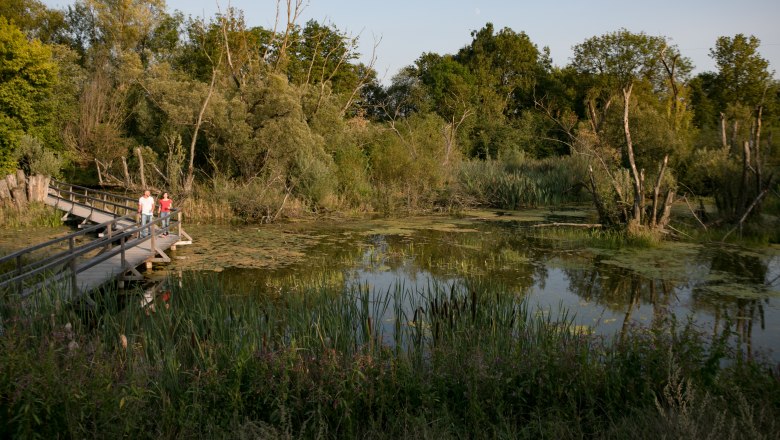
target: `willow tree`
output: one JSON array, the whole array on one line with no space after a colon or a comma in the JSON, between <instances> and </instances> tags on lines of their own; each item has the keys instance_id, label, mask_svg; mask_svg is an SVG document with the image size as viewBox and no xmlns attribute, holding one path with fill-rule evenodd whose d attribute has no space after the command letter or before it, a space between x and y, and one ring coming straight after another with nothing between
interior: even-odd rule
<instances>
[{"instance_id":1,"label":"willow tree","mask_svg":"<svg viewBox=\"0 0 780 440\"><path fill-rule=\"evenodd\" d=\"M676 47L670 46L664 37L650 36L643 33L633 33L623 29L615 32L591 38L574 47L573 68L588 77L591 85L586 102L592 147L589 152L597 157L603 173L608 177L617 199L618 213L609 212L603 194L597 189L594 173L591 167L591 191L602 221L609 224L626 223L630 228L645 227L654 230L664 229L669 219L669 213L675 192L671 187L666 188L666 196L660 197L669 155L664 156L659 165L654 185L651 192L652 203L649 209L646 205L647 187L645 181L645 170L637 164L637 152L632 134L631 111L637 108L636 99L631 95L637 87L653 99L670 101L674 113L669 115L672 122L677 120L678 104L681 99L680 88L685 81L690 65L686 59L681 57ZM601 154L600 149L613 146L607 136L610 130L615 131L617 123L622 134L618 154L610 155ZM627 175L630 182L630 192L621 188L620 175ZM622 104L622 112L619 122L609 116Z\"/></svg>"}]
</instances>

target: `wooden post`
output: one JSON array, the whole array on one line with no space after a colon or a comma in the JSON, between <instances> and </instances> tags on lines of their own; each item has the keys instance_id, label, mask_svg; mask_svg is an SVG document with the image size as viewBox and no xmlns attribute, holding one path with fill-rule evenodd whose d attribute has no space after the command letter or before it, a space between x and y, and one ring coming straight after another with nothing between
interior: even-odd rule
<instances>
[{"instance_id":1,"label":"wooden post","mask_svg":"<svg viewBox=\"0 0 780 440\"><path fill-rule=\"evenodd\" d=\"M141 186L142 186L144 190L147 188L145 177L144 164L142 153L140 147L136 147L135 151L139 161L139 165L141 182Z\"/></svg>"},{"instance_id":2,"label":"wooden post","mask_svg":"<svg viewBox=\"0 0 780 440\"><path fill-rule=\"evenodd\" d=\"M146 269L152 269L153 265L152 258L154 258L156 250L156 239L155 234L156 234L154 222L152 221L149 225L151 238L150 245L150 249L151 253L150 257L146 262Z\"/></svg>"},{"instance_id":3,"label":"wooden post","mask_svg":"<svg viewBox=\"0 0 780 440\"><path fill-rule=\"evenodd\" d=\"M152 256L154 256L155 248L156 244L155 229L155 225L153 220L149 225L150 230L151 242L151 248Z\"/></svg>"},{"instance_id":4,"label":"wooden post","mask_svg":"<svg viewBox=\"0 0 780 440\"><path fill-rule=\"evenodd\" d=\"M182 233L182 212L180 211L178 211L177 216L178 226L177 224L178 232L177 236L178 234L179 239L181 239Z\"/></svg>"},{"instance_id":5,"label":"wooden post","mask_svg":"<svg viewBox=\"0 0 780 440\"><path fill-rule=\"evenodd\" d=\"M21 276L22 274L22 259L21 255L16 256L17 276ZM22 293L22 282L21 278L17 281L16 285L17 289L17 293L20 294Z\"/></svg>"},{"instance_id":6,"label":"wooden post","mask_svg":"<svg viewBox=\"0 0 780 440\"><path fill-rule=\"evenodd\" d=\"M121 237L120 241L121 257L121 266L123 270L125 270L127 266L126 260L126 256L125 252L126 248L125 244L127 235L123 234Z\"/></svg>"},{"instance_id":7,"label":"wooden post","mask_svg":"<svg viewBox=\"0 0 780 440\"><path fill-rule=\"evenodd\" d=\"M71 273L71 289L72 297L75 298L78 292L77 278L75 257L73 256L74 244L74 238L72 235L69 239L69 250L70 258L69 265Z\"/></svg>"}]
</instances>

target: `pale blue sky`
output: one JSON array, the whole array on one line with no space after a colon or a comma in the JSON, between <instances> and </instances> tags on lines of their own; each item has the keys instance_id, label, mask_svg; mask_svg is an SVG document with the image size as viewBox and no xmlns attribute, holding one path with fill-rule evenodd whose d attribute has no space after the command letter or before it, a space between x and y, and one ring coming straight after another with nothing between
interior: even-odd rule
<instances>
[{"instance_id":1,"label":"pale blue sky","mask_svg":"<svg viewBox=\"0 0 780 440\"><path fill-rule=\"evenodd\" d=\"M761 40L760 52L770 63L770 69L780 70L780 1L776 0L676 0L651 0L639 2L628 0L560 0L552 2L523 0L415 0L310 0L300 20L300 25L311 19L332 22L340 29L360 37L364 58L370 54L375 38L382 38L377 51L376 70L385 83L401 68L412 63L424 52L453 53L470 42L470 32L492 22L496 28L509 27L516 31L524 31L538 47L549 46L554 63L561 66L570 62L571 47L590 37L613 31L623 27L631 31L669 37L696 66L696 72L714 70L714 64L707 54L720 35L753 34ZM277 0L224 0L219 3L223 10L229 5L244 11L247 24L273 28ZM169 10L178 9L190 15L211 17L217 10L217 0L167 0ZM71 4L73 0L43 0L50 6L60 7Z\"/></svg>"}]
</instances>

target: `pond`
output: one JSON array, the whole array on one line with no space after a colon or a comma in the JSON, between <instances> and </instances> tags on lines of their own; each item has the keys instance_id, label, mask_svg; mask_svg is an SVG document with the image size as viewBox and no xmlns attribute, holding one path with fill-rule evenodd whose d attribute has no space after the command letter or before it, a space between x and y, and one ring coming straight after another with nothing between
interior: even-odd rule
<instances>
[{"instance_id":1,"label":"pond","mask_svg":"<svg viewBox=\"0 0 780 440\"><path fill-rule=\"evenodd\" d=\"M157 271L216 272L228 293L238 295L268 295L287 294L325 283L346 290L358 284L380 293L401 285L414 292L430 285L450 286L478 278L500 283L506 294L525 298L534 313L558 315L564 309L580 328L607 336L617 335L631 326L650 327L659 320L674 316L681 324L692 318L699 330L716 336L728 326L732 331L733 346L747 355L764 357L780 363L780 247L746 248L718 243L694 244L669 241L650 248L617 247L582 238L584 233L531 227L541 222L588 222L588 213L573 208L553 211L508 212L504 211L470 211L458 216L441 216L388 220L356 221L331 221L265 226L191 225L186 229L195 239L195 245L182 247L173 255L174 263Z\"/></svg>"}]
</instances>

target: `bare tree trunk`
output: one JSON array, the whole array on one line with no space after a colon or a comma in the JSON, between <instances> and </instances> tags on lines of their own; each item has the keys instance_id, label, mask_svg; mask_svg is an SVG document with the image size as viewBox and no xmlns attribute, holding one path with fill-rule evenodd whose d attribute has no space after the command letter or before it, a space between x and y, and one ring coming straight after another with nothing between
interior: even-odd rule
<instances>
[{"instance_id":1,"label":"bare tree trunk","mask_svg":"<svg viewBox=\"0 0 780 440\"><path fill-rule=\"evenodd\" d=\"M187 175L184 186L184 194L187 195L191 194L194 177L194 164L195 148L199 131L203 121L203 117L214 90L218 68L217 66L212 66L212 76L207 95L202 105L197 118L191 142L189 154L190 152Z\"/></svg>"},{"instance_id":2,"label":"bare tree trunk","mask_svg":"<svg viewBox=\"0 0 780 440\"><path fill-rule=\"evenodd\" d=\"M634 153L629 124L629 108L630 100L633 84L630 84L627 88L623 88L624 104L623 120L625 137L626 139L627 153L633 180L634 192L633 215L633 220L637 225L641 225L641 209L642 187L641 178L635 162Z\"/></svg>"},{"instance_id":3,"label":"bare tree trunk","mask_svg":"<svg viewBox=\"0 0 780 440\"><path fill-rule=\"evenodd\" d=\"M726 130L727 121L724 113L722 111L720 114L721 133L722 147L724 148L728 147L727 134L727 128Z\"/></svg>"},{"instance_id":4,"label":"bare tree trunk","mask_svg":"<svg viewBox=\"0 0 780 440\"><path fill-rule=\"evenodd\" d=\"M95 158L95 163L98 177L99 183L102 187L103 184L103 181L101 172L100 168L100 164L97 158Z\"/></svg>"},{"instance_id":5,"label":"bare tree trunk","mask_svg":"<svg viewBox=\"0 0 780 440\"><path fill-rule=\"evenodd\" d=\"M650 225L652 229L656 227L657 216L658 200L659 196L660 188L665 170L667 166L668 160L668 155L665 155L664 159L662 163L659 168L659 172L653 192L652 216Z\"/></svg>"},{"instance_id":6,"label":"bare tree trunk","mask_svg":"<svg viewBox=\"0 0 780 440\"><path fill-rule=\"evenodd\" d=\"M142 190L146 190L147 188L145 176L145 168L144 164L143 157L140 147L136 147L135 151L139 161L139 167Z\"/></svg>"},{"instance_id":7,"label":"bare tree trunk","mask_svg":"<svg viewBox=\"0 0 780 440\"><path fill-rule=\"evenodd\" d=\"M612 224L611 218L610 218L598 192L594 175L593 169L590 165L589 168L590 182L591 188L591 192L599 217L601 223L608 225Z\"/></svg>"},{"instance_id":8,"label":"bare tree trunk","mask_svg":"<svg viewBox=\"0 0 780 440\"><path fill-rule=\"evenodd\" d=\"M739 127L739 121L735 119L733 122L732 127L731 140L731 144L732 148L737 148L737 139Z\"/></svg>"},{"instance_id":9,"label":"bare tree trunk","mask_svg":"<svg viewBox=\"0 0 780 440\"><path fill-rule=\"evenodd\" d=\"M742 176L740 186L738 202L733 215L738 215L743 212L747 204L747 196L750 167L750 151L749 142L745 141L743 144L743 159Z\"/></svg>"},{"instance_id":10,"label":"bare tree trunk","mask_svg":"<svg viewBox=\"0 0 780 440\"><path fill-rule=\"evenodd\" d=\"M661 209L662 214L660 219L657 224L657 228L660 230L665 228L668 224L670 220L671 213L671 209L673 204L675 195L675 191L669 190L662 206Z\"/></svg>"},{"instance_id":11,"label":"bare tree trunk","mask_svg":"<svg viewBox=\"0 0 780 440\"><path fill-rule=\"evenodd\" d=\"M679 90L675 78L675 70L679 55L674 55L671 60L671 62L666 62L665 53L668 47L666 45L661 52L661 61L667 73L667 76L671 86L672 90L671 115L672 115L673 127L676 131L677 127L677 105Z\"/></svg>"},{"instance_id":12,"label":"bare tree trunk","mask_svg":"<svg viewBox=\"0 0 780 440\"><path fill-rule=\"evenodd\" d=\"M127 164L126 158L127 157L123 156L121 157L122 161L124 177L124 183L127 188L131 187L131 182Z\"/></svg>"}]
</instances>

